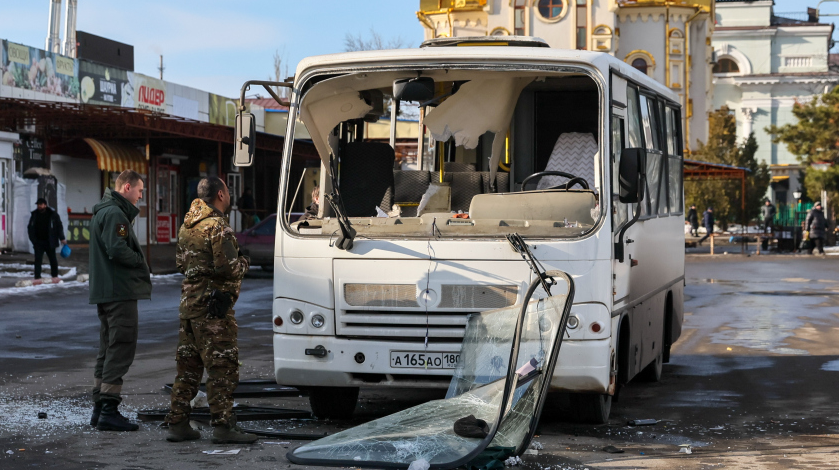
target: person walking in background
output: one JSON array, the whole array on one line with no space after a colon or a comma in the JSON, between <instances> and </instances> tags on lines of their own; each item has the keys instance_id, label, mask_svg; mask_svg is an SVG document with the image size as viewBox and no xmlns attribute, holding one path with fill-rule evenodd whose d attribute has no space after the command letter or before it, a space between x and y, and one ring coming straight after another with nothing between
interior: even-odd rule
<instances>
[{"instance_id":1,"label":"person walking in background","mask_svg":"<svg viewBox=\"0 0 839 470\"><path fill-rule=\"evenodd\" d=\"M764 206L762 208L763 221L764 225L763 229L764 233L771 233L773 229L773 225L774 219L776 213L776 209L774 205L767 199Z\"/></svg>"},{"instance_id":2,"label":"person walking in background","mask_svg":"<svg viewBox=\"0 0 839 470\"><path fill-rule=\"evenodd\" d=\"M102 199L93 209L93 217L90 225L89 302L96 305L100 323L99 351L95 364L93 393L94 408L90 423L99 430L122 431L136 431L139 426L131 422L118 411L121 400L123 377L128 371L134 359L138 336L138 299L150 299L152 290L149 268L131 224L140 211L135 205L143 195L144 183L140 175L132 170L125 170L117 178L114 190L107 188Z\"/></svg>"},{"instance_id":3,"label":"person walking in background","mask_svg":"<svg viewBox=\"0 0 839 470\"><path fill-rule=\"evenodd\" d=\"M251 188L245 188L243 193L238 202L238 208L242 216L242 230L246 230L254 225L255 204Z\"/></svg>"},{"instance_id":4,"label":"person walking in background","mask_svg":"<svg viewBox=\"0 0 839 470\"><path fill-rule=\"evenodd\" d=\"M700 245L713 234L715 221L712 207L708 207L703 214L703 225L706 230L706 235L699 239L698 244Z\"/></svg>"},{"instance_id":5,"label":"person walking in background","mask_svg":"<svg viewBox=\"0 0 839 470\"><path fill-rule=\"evenodd\" d=\"M691 236L698 237L698 229L699 227L698 216L695 205L691 205L687 215L687 219L691 227L690 232Z\"/></svg>"},{"instance_id":6,"label":"person walking in background","mask_svg":"<svg viewBox=\"0 0 839 470\"><path fill-rule=\"evenodd\" d=\"M28 237L34 248L35 260L35 266L34 279L41 279L43 256L46 252L50 263L52 282L58 282L58 264L56 254L56 250L60 244L66 244L63 226L58 213L47 205L46 199L40 197L36 202L37 209L32 211L28 227Z\"/></svg>"},{"instance_id":7,"label":"person walking in background","mask_svg":"<svg viewBox=\"0 0 839 470\"><path fill-rule=\"evenodd\" d=\"M822 207L820 202L816 202L814 206L808 213L805 223L805 231L809 232L809 237L811 241L808 251L809 254L813 254L813 250L817 247L820 254L824 254L824 245L826 230L826 221Z\"/></svg>"},{"instance_id":8,"label":"person walking in background","mask_svg":"<svg viewBox=\"0 0 839 470\"><path fill-rule=\"evenodd\" d=\"M179 231L176 260L177 267L184 276L179 313L180 321L178 346L176 352L177 375L172 388L170 411L165 419L170 428L166 438L170 443L199 439L201 434L190 427L191 402L196 396L204 370L208 370L207 395L213 429L212 443L254 443L259 437L255 435L243 432L236 424L232 395L239 383L239 364L237 340L238 328L233 307L239 296L242 279L249 268L249 259L241 254L233 231L228 224L226 216L230 209L229 190L223 181L215 176L200 180L197 193L198 198L194 200Z\"/></svg>"}]
</instances>

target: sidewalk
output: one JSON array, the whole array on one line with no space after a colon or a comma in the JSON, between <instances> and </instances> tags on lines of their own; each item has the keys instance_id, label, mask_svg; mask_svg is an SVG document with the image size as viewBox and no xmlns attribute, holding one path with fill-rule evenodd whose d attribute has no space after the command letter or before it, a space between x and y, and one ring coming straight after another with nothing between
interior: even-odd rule
<instances>
[{"instance_id":1,"label":"sidewalk","mask_svg":"<svg viewBox=\"0 0 839 470\"><path fill-rule=\"evenodd\" d=\"M24 278L27 268L31 269L31 274L28 278L34 277L34 255L22 252L0 253L0 287L5 287L10 281L15 280L11 284ZM150 264L151 272L156 275L163 274L172 274L177 272L175 260L176 245L152 245L149 250L150 254ZM85 246L72 247L72 254L68 259L58 257L60 275L67 274L67 268L75 268L77 274L88 274L89 248ZM42 266L45 276L49 276L49 259L44 255ZM145 254L146 247L142 246Z\"/></svg>"}]
</instances>

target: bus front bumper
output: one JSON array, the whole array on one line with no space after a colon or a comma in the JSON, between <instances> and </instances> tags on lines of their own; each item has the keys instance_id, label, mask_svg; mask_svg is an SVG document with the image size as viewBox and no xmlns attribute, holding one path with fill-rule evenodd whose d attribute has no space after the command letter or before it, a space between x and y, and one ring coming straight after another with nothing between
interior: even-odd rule
<instances>
[{"instance_id":1,"label":"bus front bumper","mask_svg":"<svg viewBox=\"0 0 839 470\"><path fill-rule=\"evenodd\" d=\"M351 339L328 336L289 335L274 333L274 366L276 379L279 384L302 387L379 387L448 388L453 369L440 367L406 367L404 355L408 354L411 359L431 357L436 361L437 357L460 353L460 343L430 343L426 349L422 344L391 341ZM608 393L610 381L610 368L611 347L609 339L600 340L563 341L550 390L582 393ZM394 366L397 355L401 360L403 367Z\"/></svg>"}]
</instances>

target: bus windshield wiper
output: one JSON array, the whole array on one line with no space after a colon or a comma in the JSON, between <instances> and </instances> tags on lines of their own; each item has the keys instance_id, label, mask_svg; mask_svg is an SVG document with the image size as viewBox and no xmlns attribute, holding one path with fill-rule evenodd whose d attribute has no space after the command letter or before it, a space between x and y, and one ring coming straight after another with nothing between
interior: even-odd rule
<instances>
[{"instance_id":1,"label":"bus windshield wiper","mask_svg":"<svg viewBox=\"0 0 839 470\"><path fill-rule=\"evenodd\" d=\"M345 210L338 186L334 165L330 165L332 166L330 173L332 184L332 193L325 196L336 215L336 219L339 225L339 234L334 244L339 249L349 251L353 248L353 241L356 235L356 230L352 227Z\"/></svg>"},{"instance_id":2,"label":"bus windshield wiper","mask_svg":"<svg viewBox=\"0 0 839 470\"><path fill-rule=\"evenodd\" d=\"M549 297L551 294L550 286L557 284L556 280L552 277L546 275L546 270L542 264L536 259L523 239L518 233L514 233L505 235L513 250L521 255L536 276L540 281L544 290ZM545 280L550 278L550 284Z\"/></svg>"}]
</instances>

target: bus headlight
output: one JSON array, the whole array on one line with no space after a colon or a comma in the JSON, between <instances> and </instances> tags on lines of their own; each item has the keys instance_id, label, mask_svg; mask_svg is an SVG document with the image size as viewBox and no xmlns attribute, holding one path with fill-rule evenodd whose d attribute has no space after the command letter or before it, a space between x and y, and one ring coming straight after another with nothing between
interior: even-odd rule
<instances>
[{"instance_id":1,"label":"bus headlight","mask_svg":"<svg viewBox=\"0 0 839 470\"><path fill-rule=\"evenodd\" d=\"M575 329L579 327L579 319L575 316L571 315L568 319L567 324L567 328L570 329Z\"/></svg>"},{"instance_id":2,"label":"bus headlight","mask_svg":"<svg viewBox=\"0 0 839 470\"><path fill-rule=\"evenodd\" d=\"M298 325L302 323L304 319L304 315L303 314L300 310L296 309L290 313L289 318L292 323L296 325Z\"/></svg>"},{"instance_id":3,"label":"bus headlight","mask_svg":"<svg viewBox=\"0 0 839 470\"><path fill-rule=\"evenodd\" d=\"M323 316L319 314L316 314L312 316L311 323L315 328L321 328L325 325L325 321Z\"/></svg>"}]
</instances>

